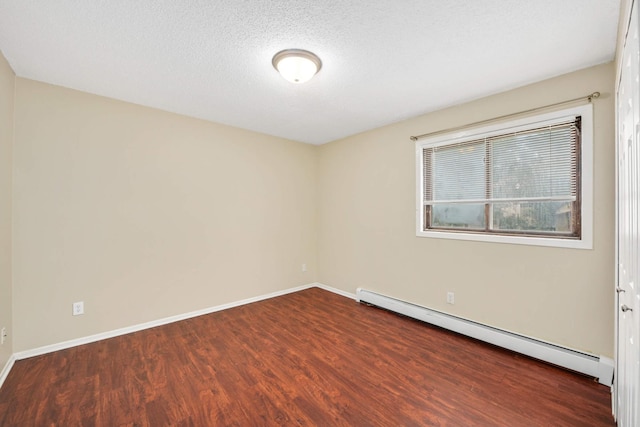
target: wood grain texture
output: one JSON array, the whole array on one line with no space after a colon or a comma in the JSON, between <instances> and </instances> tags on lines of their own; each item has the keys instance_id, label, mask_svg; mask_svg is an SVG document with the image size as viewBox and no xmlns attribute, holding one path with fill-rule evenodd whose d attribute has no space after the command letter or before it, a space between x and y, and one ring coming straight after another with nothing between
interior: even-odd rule
<instances>
[{"instance_id":1,"label":"wood grain texture","mask_svg":"<svg viewBox=\"0 0 640 427\"><path fill-rule=\"evenodd\" d=\"M280 425L329 426L613 426L609 389L588 378L383 310L366 306L315 287L307 290L163 326L16 362L0 392L0 426L261 426Z\"/></svg>"}]
</instances>

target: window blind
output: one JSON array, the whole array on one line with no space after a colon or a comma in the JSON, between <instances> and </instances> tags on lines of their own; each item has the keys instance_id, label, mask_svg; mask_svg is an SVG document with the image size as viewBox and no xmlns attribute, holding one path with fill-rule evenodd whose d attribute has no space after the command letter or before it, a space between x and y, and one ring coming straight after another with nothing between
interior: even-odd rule
<instances>
[{"instance_id":1,"label":"window blind","mask_svg":"<svg viewBox=\"0 0 640 427\"><path fill-rule=\"evenodd\" d=\"M470 203L488 204L504 202L533 201L575 201L578 193L578 159L580 119L576 118L565 122L524 131L491 136L443 146L423 148L424 176L424 205Z\"/></svg>"}]
</instances>

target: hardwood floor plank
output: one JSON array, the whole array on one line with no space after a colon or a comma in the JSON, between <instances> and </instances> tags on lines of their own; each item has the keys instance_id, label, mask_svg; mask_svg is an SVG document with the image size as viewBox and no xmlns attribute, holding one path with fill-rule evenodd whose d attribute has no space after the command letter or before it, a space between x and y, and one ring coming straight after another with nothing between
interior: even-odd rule
<instances>
[{"instance_id":1,"label":"hardwood floor plank","mask_svg":"<svg viewBox=\"0 0 640 427\"><path fill-rule=\"evenodd\" d=\"M613 426L609 389L586 377L386 311L364 305L320 289L311 289L139 332L16 362L0 391L0 426L92 425L101 426L265 426L272 425L317 426Z\"/></svg>"}]
</instances>

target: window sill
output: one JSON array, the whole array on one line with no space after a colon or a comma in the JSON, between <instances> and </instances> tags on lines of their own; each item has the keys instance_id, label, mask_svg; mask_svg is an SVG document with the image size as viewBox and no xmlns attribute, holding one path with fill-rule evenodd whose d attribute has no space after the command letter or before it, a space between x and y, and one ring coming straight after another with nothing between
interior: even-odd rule
<instances>
[{"instance_id":1,"label":"window sill","mask_svg":"<svg viewBox=\"0 0 640 427\"><path fill-rule=\"evenodd\" d=\"M569 239L541 237L523 236L512 236L476 233L437 231L418 231L415 236L420 237L471 241L475 241L508 244L539 246L589 250L593 248L591 239Z\"/></svg>"}]
</instances>

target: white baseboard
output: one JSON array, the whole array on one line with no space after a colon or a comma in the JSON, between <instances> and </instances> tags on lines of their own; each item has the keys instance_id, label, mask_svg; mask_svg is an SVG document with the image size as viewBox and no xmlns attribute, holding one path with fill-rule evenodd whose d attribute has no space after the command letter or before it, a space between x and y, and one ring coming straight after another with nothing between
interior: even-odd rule
<instances>
[{"instance_id":1,"label":"white baseboard","mask_svg":"<svg viewBox=\"0 0 640 427\"><path fill-rule=\"evenodd\" d=\"M307 289L316 287L356 300L356 295L330 287L316 282L309 284L270 293L238 301L207 308L139 324L97 334L40 347L15 353L15 360L20 360L53 352L102 340L159 326L203 315L272 298Z\"/></svg>"},{"instance_id":2,"label":"white baseboard","mask_svg":"<svg viewBox=\"0 0 640 427\"><path fill-rule=\"evenodd\" d=\"M360 289L354 294L316 282L305 285L199 310L89 336L15 353L9 359L0 373L0 388L16 361L110 338L151 328L199 316L268 299L315 287L361 302L366 302L478 339L561 366L599 378L600 383L611 386L613 377L614 361L605 357L591 355L473 322L368 291Z\"/></svg>"},{"instance_id":3,"label":"white baseboard","mask_svg":"<svg viewBox=\"0 0 640 427\"><path fill-rule=\"evenodd\" d=\"M314 286L323 289L336 294L358 301L356 294L351 293L332 287L317 282L312 285Z\"/></svg>"},{"instance_id":4,"label":"white baseboard","mask_svg":"<svg viewBox=\"0 0 640 427\"><path fill-rule=\"evenodd\" d=\"M203 315L272 298L314 287L315 283L305 285L241 300L190 312L122 328L97 334L53 344L15 353L16 360L20 360L61 350L102 340L127 334L171 323Z\"/></svg>"},{"instance_id":5,"label":"white baseboard","mask_svg":"<svg viewBox=\"0 0 640 427\"><path fill-rule=\"evenodd\" d=\"M614 365L613 360L602 356L598 356L575 350L558 345L478 323L400 300L384 295L358 288L356 294L358 301L367 303L396 312L464 335L502 347L559 366L597 378L601 384L612 386Z\"/></svg>"},{"instance_id":6,"label":"white baseboard","mask_svg":"<svg viewBox=\"0 0 640 427\"><path fill-rule=\"evenodd\" d=\"M16 360L16 358L14 354L12 354L9 358L2 370L0 372L0 387L2 387L2 385L6 379Z\"/></svg>"}]
</instances>

